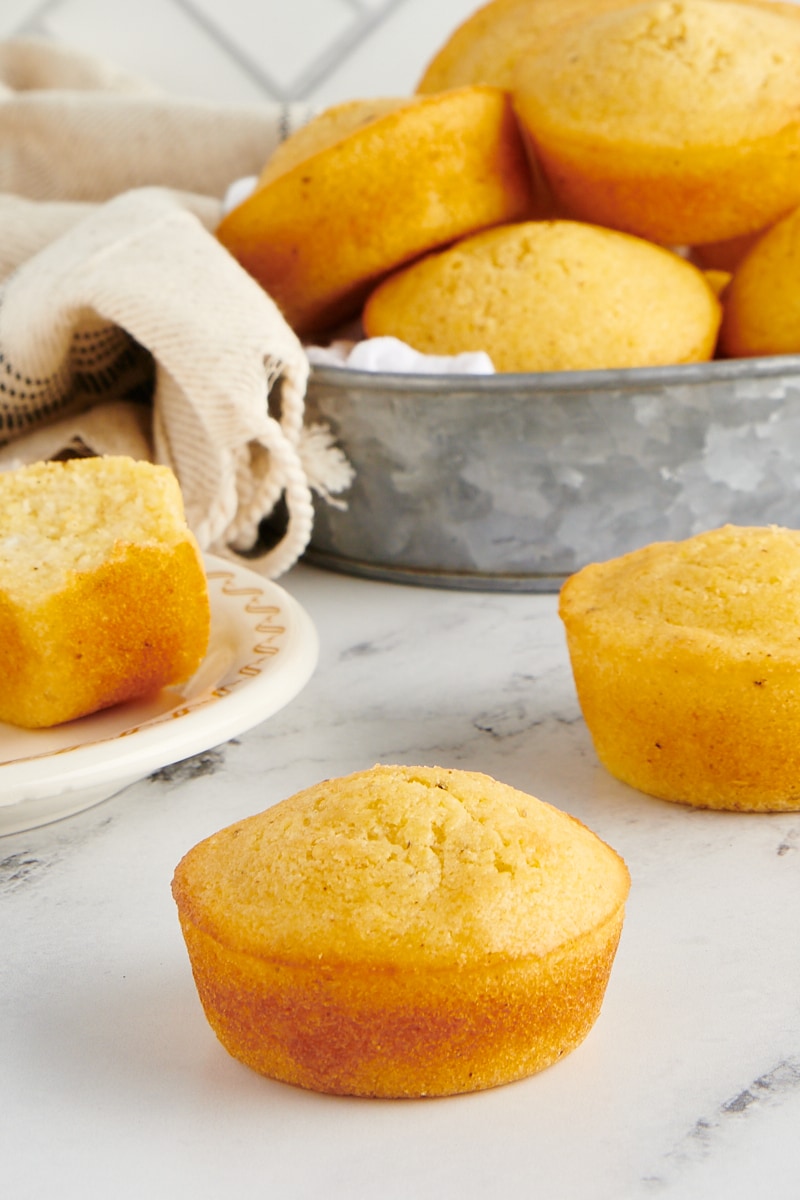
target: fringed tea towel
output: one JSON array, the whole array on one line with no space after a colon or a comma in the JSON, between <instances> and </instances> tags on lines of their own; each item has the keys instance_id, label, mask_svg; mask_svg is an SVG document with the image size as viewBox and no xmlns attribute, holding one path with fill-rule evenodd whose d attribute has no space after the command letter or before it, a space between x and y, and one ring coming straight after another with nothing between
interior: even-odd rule
<instances>
[{"instance_id":1,"label":"fringed tea towel","mask_svg":"<svg viewBox=\"0 0 800 1200\"><path fill-rule=\"evenodd\" d=\"M257 549L260 522L283 500L289 517L278 543L254 558L253 565L273 579L293 565L309 541L313 519L312 488L331 502L351 483L352 471L324 428L304 426L304 397L309 367L303 348L269 297L212 236L230 179L260 168L283 134L308 115L296 107L237 111L173 100L101 63L35 42L0 43L0 467L68 453L127 453L170 465L180 481L190 525L203 548L219 553Z\"/></svg>"}]
</instances>

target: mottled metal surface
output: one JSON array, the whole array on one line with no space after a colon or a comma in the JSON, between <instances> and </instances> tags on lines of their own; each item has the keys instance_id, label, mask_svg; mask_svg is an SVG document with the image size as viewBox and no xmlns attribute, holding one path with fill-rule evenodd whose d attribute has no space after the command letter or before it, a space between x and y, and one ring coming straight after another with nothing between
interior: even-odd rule
<instances>
[{"instance_id":1,"label":"mottled metal surface","mask_svg":"<svg viewBox=\"0 0 800 1200\"><path fill-rule=\"evenodd\" d=\"M328 367L314 369L308 395L309 418L327 421L357 472L345 512L319 503L308 560L353 574L436 586L527 591L556 591L565 577L589 562L616 556L655 540L682 538L725 523L800 526L800 356L637 370L484 377L383 376Z\"/></svg>"}]
</instances>

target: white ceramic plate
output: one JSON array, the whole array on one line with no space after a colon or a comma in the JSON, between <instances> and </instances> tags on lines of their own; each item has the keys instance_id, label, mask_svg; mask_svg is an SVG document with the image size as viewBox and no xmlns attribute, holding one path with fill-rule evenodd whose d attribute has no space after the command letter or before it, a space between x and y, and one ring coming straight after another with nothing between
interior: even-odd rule
<instances>
[{"instance_id":1,"label":"white ceramic plate","mask_svg":"<svg viewBox=\"0 0 800 1200\"><path fill-rule=\"evenodd\" d=\"M0 723L0 836L35 827L88 808L158 769L219 745L255 726L288 704L309 681L318 660L318 638L313 624L303 608L280 587L233 561L205 556L211 606L211 631L208 652L196 675L183 687L166 689L148 700L127 703L48 730L26 730Z\"/></svg>"}]
</instances>

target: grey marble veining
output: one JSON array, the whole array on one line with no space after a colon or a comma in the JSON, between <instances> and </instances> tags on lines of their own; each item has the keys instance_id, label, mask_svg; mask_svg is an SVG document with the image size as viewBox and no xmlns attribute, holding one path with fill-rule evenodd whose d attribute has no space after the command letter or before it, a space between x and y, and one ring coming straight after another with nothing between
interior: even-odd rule
<instances>
[{"instance_id":1,"label":"grey marble veining","mask_svg":"<svg viewBox=\"0 0 800 1200\"><path fill-rule=\"evenodd\" d=\"M234 1192L303 1200L484 1199L498 1195L568 1200L741 1200L754 1195L793 1200L798 1196L800 1096L800 814L756 815L701 812L652 800L615 782L599 767L579 712L553 596L424 589L358 579L301 566L282 582L312 615L321 639L320 665L307 687L286 709L239 739L158 773L103 804L55 824L0 839L0 1087L3 1184L15 1195L165 1199L182 1193L209 1200ZM320 779L367 767L376 761L433 762L485 771L574 813L626 857L633 882L623 937L600 1018L582 1047L549 1071L512 1086L445 1101L374 1102L315 1096L259 1078L230 1059L218 1045L200 1010L169 890L173 866L195 841Z\"/></svg>"}]
</instances>

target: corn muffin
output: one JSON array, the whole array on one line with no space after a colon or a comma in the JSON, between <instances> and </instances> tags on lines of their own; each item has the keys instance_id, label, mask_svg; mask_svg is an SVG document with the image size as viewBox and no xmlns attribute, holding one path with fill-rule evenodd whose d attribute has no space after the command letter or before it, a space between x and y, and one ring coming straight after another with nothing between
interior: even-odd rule
<instances>
[{"instance_id":1,"label":"corn muffin","mask_svg":"<svg viewBox=\"0 0 800 1200\"><path fill-rule=\"evenodd\" d=\"M574 24L601 14L631 7L633 0L490 0L457 27L427 65L417 86L418 93L428 94L471 84L487 84L509 89L513 87L517 64L525 54L545 51L550 34L566 24ZM795 4L766 0L737 0L742 3L795 18L800 17L800 11Z\"/></svg>"},{"instance_id":2,"label":"corn muffin","mask_svg":"<svg viewBox=\"0 0 800 1200\"><path fill-rule=\"evenodd\" d=\"M587 566L568 579L561 592L560 605L578 697L599 758L612 775L651 796L703 808L754 811L800 810L800 532L789 529L727 526L677 542L656 543L607 562Z\"/></svg>"},{"instance_id":3,"label":"corn muffin","mask_svg":"<svg viewBox=\"0 0 800 1200\"><path fill-rule=\"evenodd\" d=\"M216 834L192 848L175 869L173 891L200 998L214 1032L230 1054L255 1070L279 1080L321 1092L381 1097L444 1096L496 1086L539 1071L577 1047L598 1016L621 930L630 878L622 859L587 828L561 811L484 775L436 767L379 766L344 778L327 780Z\"/></svg>"},{"instance_id":4,"label":"corn muffin","mask_svg":"<svg viewBox=\"0 0 800 1200\"><path fill-rule=\"evenodd\" d=\"M395 273L372 292L363 311L363 326L368 336L395 336L421 352L444 356L484 349L499 372L521 372L636 367L708 360L713 355L720 319L720 305L709 282L699 270L670 251L625 234L572 221L538 221L500 227L469 238Z\"/></svg>"},{"instance_id":5,"label":"corn muffin","mask_svg":"<svg viewBox=\"0 0 800 1200\"><path fill-rule=\"evenodd\" d=\"M186 524L178 481L169 469L121 456L38 463L0 474L0 721L31 728L52 726L189 679L204 657L209 637L210 613L207 583L199 549Z\"/></svg>"},{"instance_id":6,"label":"corn muffin","mask_svg":"<svg viewBox=\"0 0 800 1200\"><path fill-rule=\"evenodd\" d=\"M265 167L265 183L223 219L217 231L220 241L271 295L298 334L319 333L356 315L369 288L393 269L430 250L476 230L530 215L534 204L532 179L524 143L507 94L495 88L469 87L430 97L413 98L362 124L359 105L345 114L321 115L319 134L311 126Z\"/></svg>"},{"instance_id":7,"label":"corn muffin","mask_svg":"<svg viewBox=\"0 0 800 1200\"><path fill-rule=\"evenodd\" d=\"M514 71L521 55L542 50L552 29L630 5L630 0L490 0L457 27L427 65L417 86L418 93L429 94L467 85L487 84L510 90L514 82Z\"/></svg>"},{"instance_id":8,"label":"corn muffin","mask_svg":"<svg viewBox=\"0 0 800 1200\"><path fill-rule=\"evenodd\" d=\"M516 107L557 201L574 217L628 231L667 245L700 245L735 238L764 228L800 203L800 110L796 84L800 73L800 20L779 12L718 0L655 0L561 27L548 41L546 52L527 54L518 62L513 89Z\"/></svg>"},{"instance_id":9,"label":"corn muffin","mask_svg":"<svg viewBox=\"0 0 800 1200\"><path fill-rule=\"evenodd\" d=\"M276 147L259 174L257 181L257 187L263 187L303 162L382 117L408 105L408 97L379 97L347 101L330 107L315 115L309 122L298 129Z\"/></svg>"},{"instance_id":10,"label":"corn muffin","mask_svg":"<svg viewBox=\"0 0 800 1200\"><path fill-rule=\"evenodd\" d=\"M721 334L721 350L732 358L781 354L800 354L800 209L796 209L764 234L749 251L735 270L732 280L725 293Z\"/></svg>"}]
</instances>

